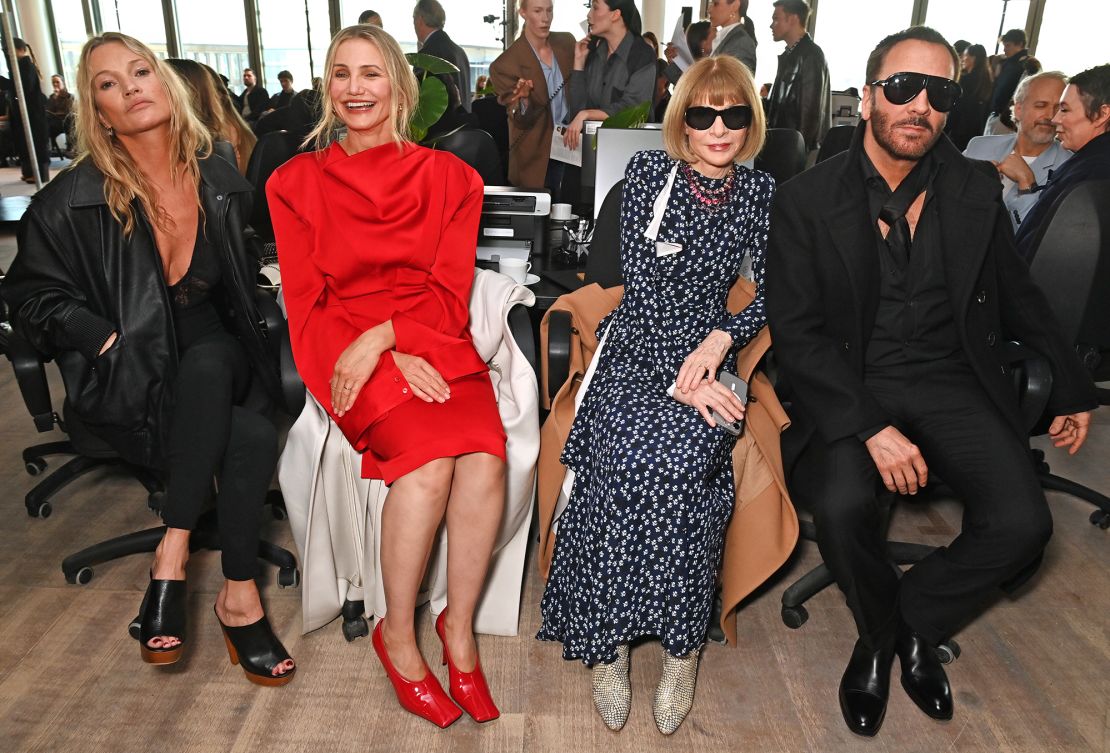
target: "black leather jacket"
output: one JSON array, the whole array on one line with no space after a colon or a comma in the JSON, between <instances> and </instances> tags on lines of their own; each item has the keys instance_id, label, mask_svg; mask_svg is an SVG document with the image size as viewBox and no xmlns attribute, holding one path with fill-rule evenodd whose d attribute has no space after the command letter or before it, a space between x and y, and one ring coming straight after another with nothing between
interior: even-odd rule
<instances>
[{"instance_id":1,"label":"black leather jacket","mask_svg":"<svg viewBox=\"0 0 1110 753\"><path fill-rule=\"evenodd\" d=\"M136 201L137 226L128 239L121 224L112 217L104 196L104 176L91 162L83 161L58 176L36 195L20 224L17 254L3 285L3 296L10 306L14 325L42 352L56 359L62 374L69 406L90 430L105 440L127 460L149 467L160 466L178 361L174 324L161 263L150 224ZM249 229L246 225L253 189L226 160L212 155L200 161L202 207L223 267L223 297L217 302L227 327L240 340L265 391L279 396L277 362L254 298L257 263L248 248ZM98 352L113 331L118 333L117 341L101 356Z\"/></svg>"},{"instance_id":2,"label":"black leather jacket","mask_svg":"<svg viewBox=\"0 0 1110 753\"><path fill-rule=\"evenodd\" d=\"M776 79L769 97L767 119L769 128L789 128L801 131L807 150L815 149L831 126L831 99L828 69L821 49L807 34L789 51L779 55Z\"/></svg>"}]
</instances>

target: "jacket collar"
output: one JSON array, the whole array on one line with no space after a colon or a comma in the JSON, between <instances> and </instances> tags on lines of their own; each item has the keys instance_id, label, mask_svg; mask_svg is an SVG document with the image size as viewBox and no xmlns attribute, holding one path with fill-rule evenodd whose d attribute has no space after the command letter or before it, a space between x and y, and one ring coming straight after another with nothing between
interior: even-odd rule
<instances>
[{"instance_id":1,"label":"jacket collar","mask_svg":"<svg viewBox=\"0 0 1110 753\"><path fill-rule=\"evenodd\" d=\"M253 187L239 174L237 169L213 153L198 162L201 175L201 192L213 191L219 194L227 194L253 191ZM73 167L74 177L69 205L73 208L107 205L104 188L105 176L89 159L83 159Z\"/></svg>"}]
</instances>

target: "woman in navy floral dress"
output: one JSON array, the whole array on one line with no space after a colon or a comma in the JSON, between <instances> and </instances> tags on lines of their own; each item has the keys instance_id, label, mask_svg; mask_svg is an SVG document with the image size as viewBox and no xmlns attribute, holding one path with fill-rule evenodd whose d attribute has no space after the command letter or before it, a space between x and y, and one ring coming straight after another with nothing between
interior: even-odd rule
<instances>
[{"instance_id":1,"label":"woman in navy floral dress","mask_svg":"<svg viewBox=\"0 0 1110 753\"><path fill-rule=\"evenodd\" d=\"M593 666L594 701L607 726L618 730L626 721L630 704L628 644L644 636L658 636L662 641L664 673L653 704L659 730L673 733L691 707L699 651L705 640L725 533L735 500L730 456L736 439L710 417L714 408L729 421L743 415L743 406L716 378L722 369L734 371L735 354L764 327L764 260L774 179L736 164L757 154L764 139L764 116L747 68L727 56L699 61L681 77L663 124L666 151L638 152L627 167L621 214L621 255L626 287L621 303L598 327L606 339L560 460L576 474L568 506L560 519L553 563L542 605L543 621L538 638L563 642L563 656ZM747 261L757 289L755 300L736 316L726 311L726 296Z\"/></svg>"}]
</instances>

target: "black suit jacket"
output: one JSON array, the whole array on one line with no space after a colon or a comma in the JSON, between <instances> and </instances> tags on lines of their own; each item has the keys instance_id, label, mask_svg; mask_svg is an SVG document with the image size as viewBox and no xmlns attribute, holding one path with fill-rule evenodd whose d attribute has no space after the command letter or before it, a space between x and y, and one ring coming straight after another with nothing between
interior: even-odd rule
<instances>
[{"instance_id":1,"label":"black suit jacket","mask_svg":"<svg viewBox=\"0 0 1110 753\"><path fill-rule=\"evenodd\" d=\"M794 402L791 446L801 447L815 431L826 444L857 435L873 427L890 423L890 419L863 382L865 352L876 320L879 292L877 247L859 162L865 123L860 123L850 149L810 169L779 187L772 212L766 273L766 298L777 363L781 370L786 396ZM1097 407L1094 386L1065 338L1045 299L1015 251L1012 228L1004 208L996 172L977 169L981 164L964 158L944 136L934 148L944 164L934 181L939 214L944 275L964 352L984 390L1019 435L1025 432L1007 366L998 350L1007 339L1018 339L1045 356L1051 363L1054 382L1048 409L1055 416Z\"/></svg>"},{"instance_id":2,"label":"black suit jacket","mask_svg":"<svg viewBox=\"0 0 1110 753\"><path fill-rule=\"evenodd\" d=\"M237 109L241 115L243 107L243 96L247 95L251 110L250 115L244 117L248 122L252 123L258 119L262 112L269 108L270 97L266 89L260 85L256 85L254 89L250 91L248 96L245 89L243 94L237 95L235 99Z\"/></svg>"},{"instance_id":3,"label":"black suit jacket","mask_svg":"<svg viewBox=\"0 0 1110 753\"><path fill-rule=\"evenodd\" d=\"M458 86L462 106L469 112L471 108L473 92L470 81L470 64L466 54L449 36L444 30L438 29L428 36L419 51L428 54L436 56L454 64L459 68L459 73L452 75Z\"/></svg>"}]
</instances>

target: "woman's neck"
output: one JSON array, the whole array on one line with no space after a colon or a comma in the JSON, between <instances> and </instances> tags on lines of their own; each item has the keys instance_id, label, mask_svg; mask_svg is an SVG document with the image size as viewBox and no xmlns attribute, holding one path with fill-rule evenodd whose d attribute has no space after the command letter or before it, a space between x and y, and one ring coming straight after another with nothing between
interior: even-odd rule
<instances>
[{"instance_id":1,"label":"woman's neck","mask_svg":"<svg viewBox=\"0 0 1110 753\"><path fill-rule=\"evenodd\" d=\"M354 131L348 130L346 137L339 142L341 146L348 155L352 155L380 146L393 140L392 130L383 125L369 131Z\"/></svg>"},{"instance_id":2,"label":"woman's neck","mask_svg":"<svg viewBox=\"0 0 1110 753\"><path fill-rule=\"evenodd\" d=\"M116 136L139 170L149 180L157 185L166 185L174 179L171 168L171 162L167 157L171 152L171 143L169 125L168 124L137 134Z\"/></svg>"},{"instance_id":3,"label":"woman's neck","mask_svg":"<svg viewBox=\"0 0 1110 753\"><path fill-rule=\"evenodd\" d=\"M691 168L699 174L710 179L720 179L726 177L733 166L733 162L723 166L716 166L702 160L693 163L689 163Z\"/></svg>"},{"instance_id":4,"label":"woman's neck","mask_svg":"<svg viewBox=\"0 0 1110 753\"><path fill-rule=\"evenodd\" d=\"M629 32L626 26L620 25L613 25L608 31L600 35L607 43L609 56L614 54L617 48L621 43Z\"/></svg>"}]
</instances>

